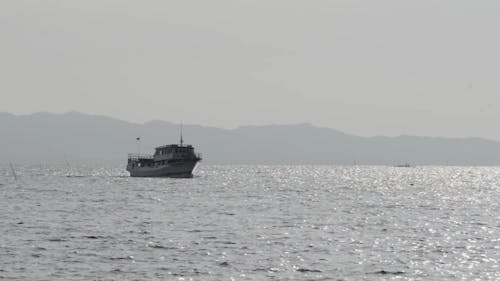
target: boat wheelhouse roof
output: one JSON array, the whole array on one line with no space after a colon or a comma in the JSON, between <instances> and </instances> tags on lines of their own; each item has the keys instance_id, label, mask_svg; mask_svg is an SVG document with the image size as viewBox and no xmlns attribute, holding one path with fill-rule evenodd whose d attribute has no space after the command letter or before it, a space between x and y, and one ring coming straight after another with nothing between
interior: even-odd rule
<instances>
[{"instance_id":1,"label":"boat wheelhouse roof","mask_svg":"<svg viewBox=\"0 0 500 281\"><path fill-rule=\"evenodd\" d=\"M193 147L192 145L182 146L181 146L177 144L169 144L171 145L167 145L156 147L155 149L159 150L157 149L173 148L181 148L192 149Z\"/></svg>"}]
</instances>

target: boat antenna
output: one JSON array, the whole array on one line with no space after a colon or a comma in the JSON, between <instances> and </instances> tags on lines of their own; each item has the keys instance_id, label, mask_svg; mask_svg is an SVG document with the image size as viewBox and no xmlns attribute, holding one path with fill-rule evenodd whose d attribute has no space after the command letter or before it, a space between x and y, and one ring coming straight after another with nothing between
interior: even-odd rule
<instances>
[{"instance_id":1,"label":"boat antenna","mask_svg":"<svg viewBox=\"0 0 500 281\"><path fill-rule=\"evenodd\" d=\"M136 139L137 143L138 153L140 156L140 137L137 137Z\"/></svg>"},{"instance_id":2,"label":"boat antenna","mask_svg":"<svg viewBox=\"0 0 500 281\"><path fill-rule=\"evenodd\" d=\"M183 124L181 121L180 134L180 145L182 148L183 144L183 133L182 135L183 131L182 133L183 129Z\"/></svg>"}]
</instances>

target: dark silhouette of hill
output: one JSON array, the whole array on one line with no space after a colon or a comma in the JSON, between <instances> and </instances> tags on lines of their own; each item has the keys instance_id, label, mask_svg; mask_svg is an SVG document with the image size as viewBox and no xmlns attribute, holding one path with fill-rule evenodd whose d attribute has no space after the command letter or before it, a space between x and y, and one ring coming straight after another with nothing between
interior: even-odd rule
<instances>
[{"instance_id":1,"label":"dark silhouette of hill","mask_svg":"<svg viewBox=\"0 0 500 281\"><path fill-rule=\"evenodd\" d=\"M230 130L196 125L184 125L184 138L186 142L194 145L196 150L203 153L205 163L227 164L373 164L394 165L408 162L414 165L442 164L459 165L500 165L500 142L476 138L459 139L405 136L395 137L374 137L368 138L350 135L332 129L318 127L308 124L291 125L248 126ZM7 113L0 113L0 160L5 163L11 161L21 163L64 163L66 158L70 163L109 164L125 164L128 152L137 152L136 137L141 137L141 152L152 153L154 146L179 142L179 125L162 121L153 121L142 124L135 124L103 116L88 115L76 112L70 112L63 114L39 113L30 115L18 116Z\"/></svg>"}]
</instances>

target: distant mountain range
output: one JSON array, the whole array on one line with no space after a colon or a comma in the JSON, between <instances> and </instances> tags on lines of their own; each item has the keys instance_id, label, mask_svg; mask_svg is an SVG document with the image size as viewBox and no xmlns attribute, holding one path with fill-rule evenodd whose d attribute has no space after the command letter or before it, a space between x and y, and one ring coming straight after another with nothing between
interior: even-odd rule
<instances>
[{"instance_id":1,"label":"distant mountain range","mask_svg":"<svg viewBox=\"0 0 500 281\"><path fill-rule=\"evenodd\" d=\"M500 165L500 142L476 138L457 139L407 136L393 137L362 137L345 134L336 130L318 127L308 124L290 125L248 126L232 129L224 129L194 125L184 125L184 140L203 154L205 163L216 164L339 164L343 165L358 164L371 164L394 165L408 163L415 165ZM125 164L127 152L138 152L136 138L141 137L141 152L151 153L154 147L165 144L178 143L180 126L169 122L153 121L142 124L135 124L103 116L88 115L76 112L62 114L42 113L20 116L0 112L0 162L31 163L47 163L104 164Z\"/></svg>"}]
</instances>

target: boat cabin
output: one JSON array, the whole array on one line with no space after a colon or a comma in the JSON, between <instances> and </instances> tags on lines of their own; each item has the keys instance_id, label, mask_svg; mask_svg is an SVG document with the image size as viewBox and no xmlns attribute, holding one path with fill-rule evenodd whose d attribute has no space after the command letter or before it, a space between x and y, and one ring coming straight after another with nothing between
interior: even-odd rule
<instances>
[{"instance_id":1,"label":"boat cabin","mask_svg":"<svg viewBox=\"0 0 500 281\"><path fill-rule=\"evenodd\" d=\"M155 167L162 166L168 164L172 164L176 165L183 162L188 161L197 161L201 160L201 155L194 152L194 147L191 145L184 146L182 145L171 144L155 148L155 152L153 155L141 154L129 154L128 161L129 164L132 168L137 167Z\"/></svg>"},{"instance_id":2,"label":"boat cabin","mask_svg":"<svg viewBox=\"0 0 500 281\"><path fill-rule=\"evenodd\" d=\"M169 155L173 156L176 155L188 154L193 153L194 155L194 150L193 146L190 145L186 146L181 146L174 144L170 145L161 146L156 148L155 147L155 152L154 156Z\"/></svg>"}]
</instances>

